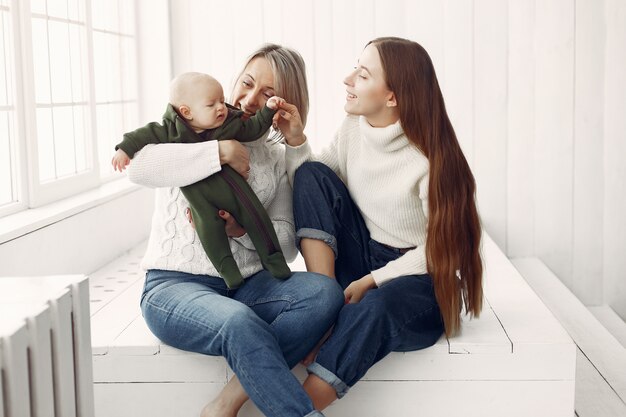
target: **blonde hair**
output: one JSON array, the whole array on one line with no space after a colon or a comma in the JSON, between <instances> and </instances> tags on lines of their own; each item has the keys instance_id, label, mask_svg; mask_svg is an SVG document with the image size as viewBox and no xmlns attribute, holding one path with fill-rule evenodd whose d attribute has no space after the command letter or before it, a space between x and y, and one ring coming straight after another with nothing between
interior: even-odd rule
<instances>
[{"instance_id":1,"label":"blonde hair","mask_svg":"<svg viewBox=\"0 0 626 417\"><path fill-rule=\"evenodd\" d=\"M244 65L236 80L239 80L245 69L251 61L259 57L267 59L272 69L274 77L274 88L276 95L281 97L298 108L303 125L305 126L309 109L309 98L305 64L300 54L296 51L290 48L275 44L268 43L262 46L250 55Z\"/></svg>"}]
</instances>

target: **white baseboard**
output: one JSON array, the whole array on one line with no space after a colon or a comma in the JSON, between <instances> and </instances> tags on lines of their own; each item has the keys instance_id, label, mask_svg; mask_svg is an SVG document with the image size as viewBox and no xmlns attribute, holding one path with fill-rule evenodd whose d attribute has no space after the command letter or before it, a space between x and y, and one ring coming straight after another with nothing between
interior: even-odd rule
<instances>
[{"instance_id":1,"label":"white baseboard","mask_svg":"<svg viewBox=\"0 0 626 417\"><path fill-rule=\"evenodd\" d=\"M87 274L97 269L146 239L149 233L154 199L152 190L141 187L133 187L113 195L102 196L96 192L89 201L65 202L65 207L49 208L48 217L35 216L36 213L24 213L19 218L11 216L16 221L25 222L17 229L13 229L16 236L0 245L0 276L27 276L65 274Z\"/></svg>"},{"instance_id":2,"label":"white baseboard","mask_svg":"<svg viewBox=\"0 0 626 417\"><path fill-rule=\"evenodd\" d=\"M622 345L626 350L626 323L609 305L605 305L601 306L588 306L589 310L602 324Z\"/></svg>"}]
</instances>

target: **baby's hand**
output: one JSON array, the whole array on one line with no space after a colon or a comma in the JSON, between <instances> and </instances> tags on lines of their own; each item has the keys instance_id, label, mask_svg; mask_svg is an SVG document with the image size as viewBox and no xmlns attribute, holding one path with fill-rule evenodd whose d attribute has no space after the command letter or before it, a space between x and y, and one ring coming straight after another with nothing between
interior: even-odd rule
<instances>
[{"instance_id":1,"label":"baby's hand","mask_svg":"<svg viewBox=\"0 0 626 417\"><path fill-rule=\"evenodd\" d=\"M115 154L111 161L113 168L117 171L122 172L130 162L130 158L128 156L122 149L118 149Z\"/></svg>"},{"instance_id":2,"label":"baby's hand","mask_svg":"<svg viewBox=\"0 0 626 417\"><path fill-rule=\"evenodd\" d=\"M272 96L272 97L268 99L266 103L267 107L273 110L276 110L282 105L287 102L282 98L277 96Z\"/></svg>"}]
</instances>

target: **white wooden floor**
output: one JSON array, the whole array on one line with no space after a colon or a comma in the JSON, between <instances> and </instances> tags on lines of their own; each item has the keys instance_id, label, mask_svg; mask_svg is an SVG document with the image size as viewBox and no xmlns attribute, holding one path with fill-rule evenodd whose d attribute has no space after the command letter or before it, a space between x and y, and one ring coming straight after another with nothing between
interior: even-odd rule
<instances>
[{"instance_id":1,"label":"white wooden floor","mask_svg":"<svg viewBox=\"0 0 626 417\"><path fill-rule=\"evenodd\" d=\"M511 260L533 289L560 322L578 346L576 378L575 405L576 417L626 417L626 346L626 324L608 307L586 307L540 262L535 259L529 258Z\"/></svg>"},{"instance_id":2,"label":"white wooden floor","mask_svg":"<svg viewBox=\"0 0 626 417\"><path fill-rule=\"evenodd\" d=\"M608 307L586 307L572 294L544 264L534 258L512 259L513 263L532 288L556 317L578 346L577 359L575 400L575 416L580 417L626 417L626 324ZM299 268L305 269L302 259Z\"/></svg>"}]
</instances>

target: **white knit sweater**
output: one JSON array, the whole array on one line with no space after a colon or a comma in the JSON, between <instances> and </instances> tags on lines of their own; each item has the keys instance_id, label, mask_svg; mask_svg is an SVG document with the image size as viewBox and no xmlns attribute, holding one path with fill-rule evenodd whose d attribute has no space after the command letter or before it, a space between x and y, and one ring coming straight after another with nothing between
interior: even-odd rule
<instances>
[{"instance_id":1,"label":"white knit sweater","mask_svg":"<svg viewBox=\"0 0 626 417\"><path fill-rule=\"evenodd\" d=\"M178 187L192 184L221 170L217 140L193 144L170 144L148 145L135 155L129 166L129 179L138 184L155 188L155 207L147 250L141 264L143 269L160 269L215 276L220 276L205 253L197 235L186 219L185 210L189 204ZM266 135L257 141L244 144L249 149L251 170L248 182L267 211L276 231L283 252L288 262L292 261L297 255L292 209L292 190L286 174L284 146L267 144ZM230 239L231 250L243 276L248 277L263 269L260 260L248 235Z\"/></svg>"},{"instance_id":2,"label":"white knit sweater","mask_svg":"<svg viewBox=\"0 0 626 417\"><path fill-rule=\"evenodd\" d=\"M364 117L347 116L331 144L319 155L313 156L308 141L297 147L287 146L286 156L288 173L291 184L296 169L306 160L317 160L330 167L345 183L353 199L359 208L372 239L384 244L399 248L416 247L387 265L371 272L378 286L400 276L427 273L425 247L427 234L429 163L425 155L409 142L399 122L383 128L373 128Z\"/></svg>"}]
</instances>

